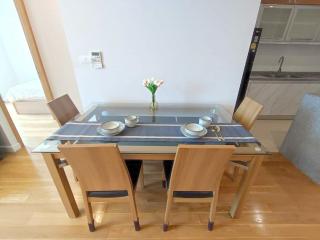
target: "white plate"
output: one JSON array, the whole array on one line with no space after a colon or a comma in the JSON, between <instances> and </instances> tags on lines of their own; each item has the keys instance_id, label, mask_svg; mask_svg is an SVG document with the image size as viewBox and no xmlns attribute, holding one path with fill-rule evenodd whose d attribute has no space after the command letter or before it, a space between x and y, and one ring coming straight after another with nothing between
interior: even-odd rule
<instances>
[{"instance_id":1,"label":"white plate","mask_svg":"<svg viewBox=\"0 0 320 240\"><path fill-rule=\"evenodd\" d=\"M207 129L205 128L203 128L203 131L197 135L193 135L189 134L185 131L185 125L182 125L180 129L183 135L189 138L200 138L206 135L207 133Z\"/></svg>"},{"instance_id":2,"label":"white plate","mask_svg":"<svg viewBox=\"0 0 320 240\"><path fill-rule=\"evenodd\" d=\"M125 128L125 124L121 122L117 122L119 123L119 126L116 132L112 133L109 133L105 131L106 130L101 127L103 126L99 126L97 129L97 132L102 135L107 136L114 136L120 134Z\"/></svg>"},{"instance_id":3,"label":"white plate","mask_svg":"<svg viewBox=\"0 0 320 240\"><path fill-rule=\"evenodd\" d=\"M106 122L102 123L100 127L105 131L103 132L109 133L107 134L112 134L118 132L120 127L121 122L117 121L108 121L110 122Z\"/></svg>"},{"instance_id":4,"label":"white plate","mask_svg":"<svg viewBox=\"0 0 320 240\"><path fill-rule=\"evenodd\" d=\"M189 134L190 135L197 136L202 135L200 134L204 131L204 127L202 125L194 123L188 123L190 124L185 124L184 127L185 132Z\"/></svg>"}]
</instances>

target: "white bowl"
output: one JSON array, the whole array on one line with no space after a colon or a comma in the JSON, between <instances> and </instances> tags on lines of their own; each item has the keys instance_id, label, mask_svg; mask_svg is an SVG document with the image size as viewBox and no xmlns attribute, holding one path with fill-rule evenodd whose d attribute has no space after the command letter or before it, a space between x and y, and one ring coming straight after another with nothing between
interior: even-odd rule
<instances>
[{"instance_id":1,"label":"white bowl","mask_svg":"<svg viewBox=\"0 0 320 240\"><path fill-rule=\"evenodd\" d=\"M102 124L101 128L107 133L111 133L110 134L117 132L120 126L120 123L116 121L109 121L111 122L106 122Z\"/></svg>"},{"instance_id":2,"label":"white bowl","mask_svg":"<svg viewBox=\"0 0 320 240\"><path fill-rule=\"evenodd\" d=\"M189 123L191 124L186 124L185 126L185 130L187 134L194 135L202 135L200 134L204 131L204 127L198 124L194 123Z\"/></svg>"},{"instance_id":3,"label":"white bowl","mask_svg":"<svg viewBox=\"0 0 320 240\"><path fill-rule=\"evenodd\" d=\"M138 121L138 117L135 115L130 115L125 118L125 119L129 121Z\"/></svg>"},{"instance_id":4,"label":"white bowl","mask_svg":"<svg viewBox=\"0 0 320 240\"><path fill-rule=\"evenodd\" d=\"M212 118L208 116L204 116L200 118L199 119L199 124L206 128L210 126L212 122Z\"/></svg>"},{"instance_id":5,"label":"white bowl","mask_svg":"<svg viewBox=\"0 0 320 240\"><path fill-rule=\"evenodd\" d=\"M125 124L129 127L134 127L139 121L139 117L138 117L134 115L130 115L126 117L125 118Z\"/></svg>"}]
</instances>

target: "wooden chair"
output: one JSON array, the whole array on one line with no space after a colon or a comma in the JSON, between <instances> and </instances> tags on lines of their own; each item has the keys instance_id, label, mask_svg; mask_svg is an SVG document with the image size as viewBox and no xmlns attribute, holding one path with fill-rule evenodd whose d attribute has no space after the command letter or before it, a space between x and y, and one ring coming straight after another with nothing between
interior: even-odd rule
<instances>
[{"instance_id":1,"label":"wooden chair","mask_svg":"<svg viewBox=\"0 0 320 240\"><path fill-rule=\"evenodd\" d=\"M67 122L71 120L77 115L80 114L78 110L69 96L69 95L65 94L65 95L59 97L47 103L48 106L52 114L57 121L60 127L66 123ZM60 159L60 163L61 167L65 167L69 164L64 160L66 159ZM74 178L76 182L78 180L74 172Z\"/></svg>"},{"instance_id":2,"label":"wooden chair","mask_svg":"<svg viewBox=\"0 0 320 240\"><path fill-rule=\"evenodd\" d=\"M91 232L95 230L91 202L104 202L114 200L127 201L130 207L135 230L139 232L140 228L134 194L134 188L138 180L140 170L142 161L134 160L125 162L122 158L116 144L67 144L58 146L60 150L74 170L79 181L83 196L85 211L87 217L89 229Z\"/></svg>"},{"instance_id":3,"label":"wooden chair","mask_svg":"<svg viewBox=\"0 0 320 240\"><path fill-rule=\"evenodd\" d=\"M51 101L47 103L47 104L55 118L58 122L60 126L64 125L67 122L71 120L77 115L79 114L79 112L77 108L74 104L70 97L66 94Z\"/></svg>"},{"instance_id":4,"label":"wooden chair","mask_svg":"<svg viewBox=\"0 0 320 240\"><path fill-rule=\"evenodd\" d=\"M214 224L214 220L218 198L218 194L221 180L226 166L231 156L235 149L235 146L231 145L179 145L172 168L167 166L170 161L165 162L164 166L167 179L169 186L167 196L167 202L164 220L163 231L167 231L169 224L169 215L172 204L176 202L206 202L210 203L210 210L209 215L208 230L213 230Z\"/></svg>"},{"instance_id":5,"label":"wooden chair","mask_svg":"<svg viewBox=\"0 0 320 240\"><path fill-rule=\"evenodd\" d=\"M264 106L260 104L252 99L246 96L234 114L233 119L241 124L249 131L258 117ZM231 161L230 164L234 167L233 172L231 177L233 181L234 180L235 180L239 174L240 169L246 167L242 165L242 162L236 161Z\"/></svg>"},{"instance_id":6,"label":"wooden chair","mask_svg":"<svg viewBox=\"0 0 320 240\"><path fill-rule=\"evenodd\" d=\"M234 114L233 119L238 122L242 124L247 130L250 130L252 127L255 121L262 110L264 106L258 103L252 99L246 96Z\"/></svg>"}]
</instances>

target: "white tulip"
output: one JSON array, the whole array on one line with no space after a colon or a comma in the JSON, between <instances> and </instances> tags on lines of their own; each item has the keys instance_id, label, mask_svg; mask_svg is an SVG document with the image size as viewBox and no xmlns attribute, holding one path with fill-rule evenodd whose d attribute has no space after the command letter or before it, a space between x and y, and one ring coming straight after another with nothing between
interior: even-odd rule
<instances>
[{"instance_id":1,"label":"white tulip","mask_svg":"<svg viewBox=\"0 0 320 240\"><path fill-rule=\"evenodd\" d=\"M156 80L155 77L150 77L152 78L147 78L143 80L143 86L147 87L151 84L153 84L157 86L158 87L160 87L164 82L164 80Z\"/></svg>"},{"instance_id":2,"label":"white tulip","mask_svg":"<svg viewBox=\"0 0 320 240\"><path fill-rule=\"evenodd\" d=\"M155 80L154 83L155 85L159 87L160 85L160 81L159 80Z\"/></svg>"}]
</instances>

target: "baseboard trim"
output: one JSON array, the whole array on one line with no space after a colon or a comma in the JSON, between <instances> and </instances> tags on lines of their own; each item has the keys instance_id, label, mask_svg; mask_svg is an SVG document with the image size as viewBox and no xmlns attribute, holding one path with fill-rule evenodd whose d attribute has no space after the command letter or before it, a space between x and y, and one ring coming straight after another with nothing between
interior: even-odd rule
<instances>
[{"instance_id":1,"label":"baseboard trim","mask_svg":"<svg viewBox=\"0 0 320 240\"><path fill-rule=\"evenodd\" d=\"M16 144L9 146L0 146L0 150L1 149L5 152L16 152L21 149L21 147L20 143L16 143Z\"/></svg>"}]
</instances>

